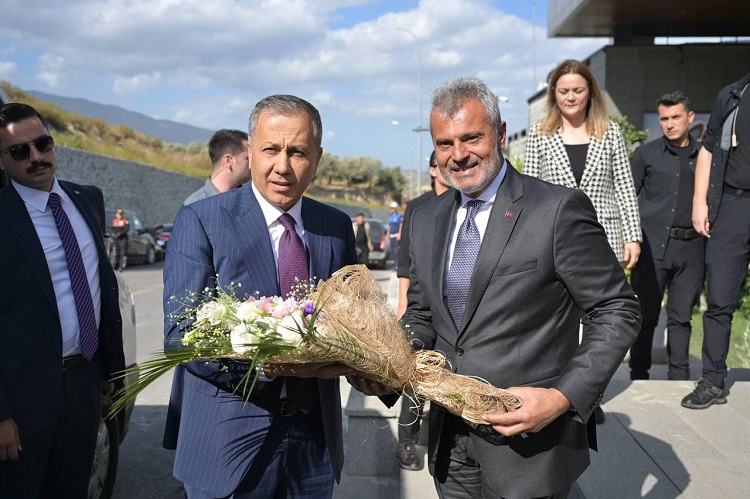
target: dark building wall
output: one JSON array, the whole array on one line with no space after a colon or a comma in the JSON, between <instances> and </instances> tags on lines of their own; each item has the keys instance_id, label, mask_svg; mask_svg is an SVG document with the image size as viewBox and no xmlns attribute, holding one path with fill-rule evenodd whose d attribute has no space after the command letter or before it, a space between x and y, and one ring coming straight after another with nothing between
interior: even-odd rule
<instances>
[{"instance_id":1,"label":"dark building wall","mask_svg":"<svg viewBox=\"0 0 750 499\"><path fill-rule=\"evenodd\" d=\"M135 211L145 226L171 222L187 196L203 185L204 180L177 173L159 169L153 166L121 160L80 150L57 146L55 150L58 163L57 178L83 184L91 184L100 187L103 192L106 206L112 208L126 208Z\"/></svg>"},{"instance_id":2,"label":"dark building wall","mask_svg":"<svg viewBox=\"0 0 750 499\"><path fill-rule=\"evenodd\" d=\"M719 90L728 84L741 78L750 71L750 44L686 44L680 45L630 47L620 46L608 46L590 57L590 66L601 87L606 89L622 114L627 116L630 122L639 128L643 128L642 117L644 112L655 112L656 100L665 93L679 89L688 95L696 112L709 112Z\"/></svg>"}]
</instances>

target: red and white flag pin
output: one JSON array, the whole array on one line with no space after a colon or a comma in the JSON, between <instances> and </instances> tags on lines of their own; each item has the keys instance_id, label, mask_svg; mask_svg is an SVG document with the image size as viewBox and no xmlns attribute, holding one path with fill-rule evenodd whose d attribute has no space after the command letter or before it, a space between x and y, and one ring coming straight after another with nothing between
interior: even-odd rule
<instances>
[{"instance_id":1,"label":"red and white flag pin","mask_svg":"<svg viewBox=\"0 0 750 499\"><path fill-rule=\"evenodd\" d=\"M509 219L511 219L513 215L510 211L506 211L505 213L505 217Z\"/></svg>"}]
</instances>

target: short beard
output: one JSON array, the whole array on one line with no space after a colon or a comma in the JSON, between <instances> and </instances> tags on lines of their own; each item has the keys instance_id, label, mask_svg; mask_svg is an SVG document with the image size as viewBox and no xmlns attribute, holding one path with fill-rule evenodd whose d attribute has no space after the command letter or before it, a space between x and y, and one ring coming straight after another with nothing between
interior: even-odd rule
<instances>
[{"instance_id":1,"label":"short beard","mask_svg":"<svg viewBox=\"0 0 750 499\"><path fill-rule=\"evenodd\" d=\"M493 161L493 167L489 169L483 170L481 176L477 181L470 185L461 187L456 183L449 173L443 175L444 179L455 189L466 195L481 193L489 187L502 169L503 159L502 155L496 152L493 158L486 161ZM482 162L473 168L481 167L484 160ZM445 170L450 171L450 167L446 165Z\"/></svg>"}]
</instances>

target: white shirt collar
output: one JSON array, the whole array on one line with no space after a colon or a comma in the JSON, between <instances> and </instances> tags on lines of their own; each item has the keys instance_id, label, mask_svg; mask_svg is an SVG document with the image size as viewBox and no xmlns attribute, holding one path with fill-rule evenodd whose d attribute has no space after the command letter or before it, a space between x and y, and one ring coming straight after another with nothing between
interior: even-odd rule
<instances>
[{"instance_id":1,"label":"white shirt collar","mask_svg":"<svg viewBox=\"0 0 750 499\"><path fill-rule=\"evenodd\" d=\"M465 207L466 203L475 199L485 201L485 204L491 205L494 201L498 190L506 174L508 162L504 158L503 163L500 171L493 180L491 184L476 198L472 198L461 192L461 207Z\"/></svg>"},{"instance_id":2,"label":"white shirt collar","mask_svg":"<svg viewBox=\"0 0 750 499\"><path fill-rule=\"evenodd\" d=\"M278 223L278 219L282 214L287 213L294 218L297 227L300 232L303 228L301 209L302 197L288 210L286 212L278 207L273 205L266 200L258 190L254 183L251 182L253 192L258 202L263 214L267 227L271 227L273 224Z\"/></svg>"},{"instance_id":3,"label":"white shirt collar","mask_svg":"<svg viewBox=\"0 0 750 499\"><path fill-rule=\"evenodd\" d=\"M30 206L42 213L46 210L48 203L50 193L53 192L57 193L61 198L63 204L69 199L67 195L60 186L56 177L54 177L53 186L50 192L32 188L19 184L15 180L11 180L14 187L23 201Z\"/></svg>"}]
</instances>

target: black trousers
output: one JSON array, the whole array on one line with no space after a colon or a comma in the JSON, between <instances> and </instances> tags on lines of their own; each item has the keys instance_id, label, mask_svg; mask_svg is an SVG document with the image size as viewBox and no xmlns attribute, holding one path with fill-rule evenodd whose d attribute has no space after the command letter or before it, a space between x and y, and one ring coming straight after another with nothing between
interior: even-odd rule
<instances>
[{"instance_id":1,"label":"black trousers","mask_svg":"<svg viewBox=\"0 0 750 499\"><path fill-rule=\"evenodd\" d=\"M128 239L126 236L121 238L115 239L114 243L115 245L115 257L117 268L120 270L124 270L127 264L127 255Z\"/></svg>"},{"instance_id":2,"label":"black trousers","mask_svg":"<svg viewBox=\"0 0 750 499\"><path fill-rule=\"evenodd\" d=\"M702 351L703 371L702 376L714 385L723 387L727 372L726 360L728 353L733 314L737 307L750 261L750 198L724 193L721 204L706 247L707 286L708 307L703 318L704 335Z\"/></svg>"},{"instance_id":3,"label":"black trousers","mask_svg":"<svg viewBox=\"0 0 750 499\"><path fill-rule=\"evenodd\" d=\"M667 321L668 380L690 380L689 363L689 344L690 340L692 311L703 287L705 273L704 264L705 239L701 237L685 240L669 238L663 260L654 258L647 238L644 237L639 261L631 274L631 284L640 301L642 316L642 324L638 337L631 348L629 364L632 379L648 379L651 362L652 346L655 328L658 322L665 290L668 289L666 308Z\"/></svg>"},{"instance_id":4,"label":"black trousers","mask_svg":"<svg viewBox=\"0 0 750 499\"><path fill-rule=\"evenodd\" d=\"M86 499L101 415L102 384L100 363L95 358L94 362L83 361L82 365L63 374L63 406L51 424L40 432L32 434L20 434L21 449L18 461L0 461L0 498L14 498L45 499L49 498ZM55 396L48 393L49 387L41 387L37 396Z\"/></svg>"},{"instance_id":5,"label":"black trousers","mask_svg":"<svg viewBox=\"0 0 750 499\"><path fill-rule=\"evenodd\" d=\"M369 248L366 244L362 246L356 246L358 261L359 264L364 264L366 265L369 261Z\"/></svg>"}]
</instances>

